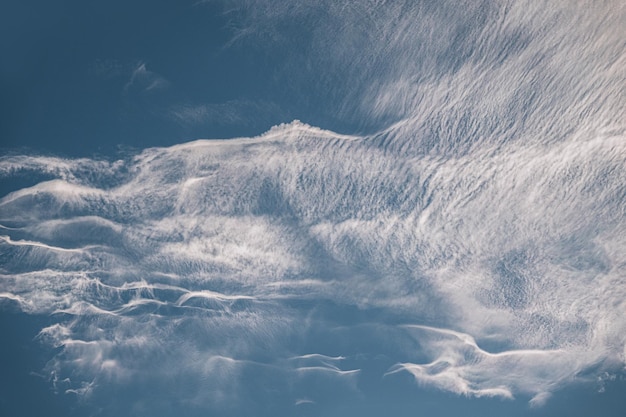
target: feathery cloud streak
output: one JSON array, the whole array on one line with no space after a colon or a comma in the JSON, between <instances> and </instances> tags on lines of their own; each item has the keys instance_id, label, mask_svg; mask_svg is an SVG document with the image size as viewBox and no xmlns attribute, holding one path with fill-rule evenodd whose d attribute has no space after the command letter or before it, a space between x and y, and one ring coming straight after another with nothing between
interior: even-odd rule
<instances>
[{"instance_id":1,"label":"feathery cloud streak","mask_svg":"<svg viewBox=\"0 0 626 417\"><path fill-rule=\"evenodd\" d=\"M263 3L242 7L240 42L248 42L248 35L264 34L275 45L288 44L275 22L318 23L310 38L310 67L321 85L330 80L349 79L328 108L343 118L373 119L377 134L341 135L297 122L281 125L256 138L198 141L166 148L149 148L128 159L113 162L10 155L0 158L0 173L6 177L35 174L47 179L7 195L0 202L2 274L0 298L30 314L52 314L57 323L41 331L40 339L62 350L47 366L58 389L95 398L129 384L175 378L187 381L176 394L187 406L232 409L242 395L271 403L273 391L289 392L288 406L319 403L341 393L357 394L359 376L377 354L389 358L388 378L407 370L419 383L466 395L511 397L522 395L538 406L563 385L594 380L602 373L622 371L625 363L626 167L624 72L623 6L608 3L545 7L487 2L481 7L457 8L447 5L329 2L326 9L304 3ZM322 381L330 390L313 395L305 390L307 380ZM302 78L287 64L293 90L298 92ZM341 28L335 42L329 43L329 27ZM167 389L157 381L149 383L159 393ZM252 368L264 384L248 378Z\"/></svg>"}]
</instances>

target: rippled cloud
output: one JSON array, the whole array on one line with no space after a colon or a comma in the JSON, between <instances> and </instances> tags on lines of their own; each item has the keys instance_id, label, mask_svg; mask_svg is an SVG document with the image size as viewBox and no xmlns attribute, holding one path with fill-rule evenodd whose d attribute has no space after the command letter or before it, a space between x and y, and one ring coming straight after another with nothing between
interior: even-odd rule
<instances>
[{"instance_id":1,"label":"rippled cloud","mask_svg":"<svg viewBox=\"0 0 626 417\"><path fill-rule=\"evenodd\" d=\"M353 76L329 109L344 117L370 117L383 127L374 133L343 135L293 120L254 138L201 140L164 148L150 148L116 161L25 155L0 157L0 176L33 180L31 186L21 188L0 199L0 307L53 318L54 324L40 330L39 340L58 349L45 368L56 390L98 402L115 392L122 398L108 409L124 410L124 386L144 386L157 394L154 402L134 402L138 414L166 408L171 397L193 410L245 411L250 403L272 411L276 405L305 408L346 396L360 396L362 374L374 375L383 382L406 372L422 385L469 396L522 397L538 407L563 386L594 383L600 376L623 371L626 361L626 168L626 137L624 87L624 31L616 29L626 10L618 4L557 6L485 2L484 7L375 2L288 6L283 2L237 5L241 26L235 44L259 34L289 46L274 23L312 21L319 27L311 33L309 59L330 67L317 78ZM330 45L328 27L340 27L336 43ZM180 382L172 393L171 380Z\"/></svg>"}]
</instances>

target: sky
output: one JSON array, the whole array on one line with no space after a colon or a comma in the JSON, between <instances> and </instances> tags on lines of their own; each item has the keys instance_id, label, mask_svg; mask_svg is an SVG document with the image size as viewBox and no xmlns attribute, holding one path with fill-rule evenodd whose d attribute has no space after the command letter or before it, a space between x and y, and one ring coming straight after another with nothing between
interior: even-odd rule
<instances>
[{"instance_id":1,"label":"sky","mask_svg":"<svg viewBox=\"0 0 626 417\"><path fill-rule=\"evenodd\" d=\"M8 0L0 14L0 328L0 414L67 416L276 416L341 415L622 416L626 411L626 91L626 7L621 1L502 1L268 0L56 2Z\"/></svg>"}]
</instances>

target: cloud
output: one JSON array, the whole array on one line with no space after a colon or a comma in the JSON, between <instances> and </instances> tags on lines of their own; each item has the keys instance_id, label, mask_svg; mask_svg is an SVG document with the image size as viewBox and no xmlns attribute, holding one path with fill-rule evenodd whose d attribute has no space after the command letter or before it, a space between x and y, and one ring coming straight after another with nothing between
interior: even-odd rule
<instances>
[{"instance_id":1,"label":"cloud","mask_svg":"<svg viewBox=\"0 0 626 417\"><path fill-rule=\"evenodd\" d=\"M168 116L173 120L183 126L193 126L209 124L219 126L227 126L232 125L243 126L258 125L260 121L264 123L270 122L276 120L283 120L286 112L275 103L267 101L236 100L233 100L222 103L202 104L178 104L173 106L169 109Z\"/></svg>"},{"instance_id":2,"label":"cloud","mask_svg":"<svg viewBox=\"0 0 626 417\"><path fill-rule=\"evenodd\" d=\"M107 58L105 59L97 59L93 61L89 68L89 72L98 78L106 80L122 78L127 79L122 90L126 93L141 94L167 89L170 85L167 79L153 71L148 69L148 65L144 61L128 62L124 62L114 59Z\"/></svg>"},{"instance_id":3,"label":"cloud","mask_svg":"<svg viewBox=\"0 0 626 417\"><path fill-rule=\"evenodd\" d=\"M290 40L275 22L315 26L304 59L315 79L286 66L297 87L303 79L314 79L313 88L338 84L335 100L327 100L329 111L346 118L372 117L375 134L341 135L296 121L276 126L258 137L227 140L201 140L165 148L150 148L117 162L18 155L0 157L0 176L34 175L37 182L0 199L0 298L29 314L49 314L54 323L40 332L42 342L60 349L46 367L58 390L85 395L102 405L131 385L153 390L163 400L141 405L146 414L165 406L172 395L187 405L212 411L236 408L240 397L261 405L276 402L291 407L303 398L317 403L356 393L362 375L384 375L371 358L383 358L390 374L409 372L420 384L468 396L523 397L538 407L554 392L570 384L589 383L624 369L626 338L624 267L626 260L625 185L626 133L620 64L624 63L623 6L557 5L542 9L538 5L489 3L487 8L438 5L329 2L333 14L306 2L290 9L282 1L243 7L240 43L257 34L288 48ZM145 92L160 88L160 77L138 64L127 89ZM180 123L202 123L215 109L192 105L171 110ZM321 387L317 397L309 389L312 383ZM173 392L169 381L183 381Z\"/></svg>"},{"instance_id":4,"label":"cloud","mask_svg":"<svg viewBox=\"0 0 626 417\"><path fill-rule=\"evenodd\" d=\"M625 297L621 279L624 249L622 205L624 136L613 132L574 136L568 141L527 147L515 142L494 150L490 147L449 158L403 154L376 145L377 137L342 136L297 122L279 126L258 138L197 142L145 150L113 170L107 164L20 157L3 159L0 170L8 175L22 166L63 177L6 195L0 202L3 223L18 226L3 228L3 298L15 301L27 313L53 313L64 331L43 331L47 342L63 349L48 368L66 391L96 394L108 386L162 374L148 365L156 357L174 372L200 380L206 375L192 365L216 357L232 357L246 369L251 366L300 378L327 378L352 393L355 382L341 383L344 378L357 378L363 365L345 355L405 357L391 372L409 371L419 383L462 394L478 396L529 396L537 406L554 390L569 383L594 380L584 373L610 372L622 366L626 323L620 313ZM331 307L364 311L340 326L349 328L369 322L369 314L425 324L404 327L416 340L411 344L374 326L369 334L399 345L379 351L342 350L331 345L311 354L283 340L307 340L313 332L338 326L343 313L323 323ZM215 377L231 380L227 397L243 390L236 373L211 370ZM117 177L114 186L105 188L100 178ZM493 354L478 345L501 346ZM204 385L187 393L192 401Z\"/></svg>"},{"instance_id":5,"label":"cloud","mask_svg":"<svg viewBox=\"0 0 626 417\"><path fill-rule=\"evenodd\" d=\"M599 112L619 123L609 103L622 109L620 68L624 65L622 20L625 12L622 3L613 1L550 5L530 2L442 2L432 3L401 1L301 1L296 5L289 1L226 0L222 2L232 18L233 45L253 46L276 64L277 90L288 87L295 102L306 107L307 103L326 103L320 111L329 118L362 126L369 131L383 129L393 122L404 122L409 134L421 126L427 128L418 134L434 134L431 145L446 148L449 142L467 145L481 137L494 136L502 140L548 134L555 139L566 133L558 127L579 123L581 118ZM562 122L551 125L556 118ZM600 87L588 90L589 85Z\"/></svg>"},{"instance_id":6,"label":"cloud","mask_svg":"<svg viewBox=\"0 0 626 417\"><path fill-rule=\"evenodd\" d=\"M538 407L547 401L554 386L573 382L583 369L575 366L581 362L581 356L587 356L583 361L586 365L601 360L600 352L569 352L565 349L549 350L511 350L493 353L481 349L470 335L446 329L417 325L404 327L409 331L416 333L425 353L435 358L432 362L425 364L404 363L398 364L391 369L388 375L402 371L410 372L420 384L433 386L467 396L513 398L514 394L524 394L532 396L530 404Z\"/></svg>"},{"instance_id":7,"label":"cloud","mask_svg":"<svg viewBox=\"0 0 626 417\"><path fill-rule=\"evenodd\" d=\"M125 92L147 93L164 89L168 87L169 83L166 79L154 72L147 69L147 65L143 62L138 62L134 68L130 76L130 80L125 84L124 89Z\"/></svg>"}]
</instances>

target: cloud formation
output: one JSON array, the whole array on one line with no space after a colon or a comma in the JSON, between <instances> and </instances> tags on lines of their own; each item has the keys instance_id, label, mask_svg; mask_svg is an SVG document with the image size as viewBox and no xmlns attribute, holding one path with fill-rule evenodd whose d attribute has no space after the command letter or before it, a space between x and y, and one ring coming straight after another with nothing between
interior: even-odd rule
<instances>
[{"instance_id":1,"label":"cloud formation","mask_svg":"<svg viewBox=\"0 0 626 417\"><path fill-rule=\"evenodd\" d=\"M320 302L401 317L406 324L397 329L417 339L415 348L398 347L407 359L392 369L409 371L421 383L464 394L512 397L519 394L541 398L560 385L583 379L586 369L615 370L624 364L623 212L624 135L585 137L536 149L513 144L453 158L406 157L374 145L379 137L339 136L295 121L252 139L193 142L168 148L149 149L128 160L107 165L95 160L84 177L86 161L59 161L34 157L4 158L1 163L4 173L17 163L49 173L64 167L63 179L43 182L8 195L1 201L3 262L2 297L29 313L54 314L59 323L42 331L41 338L64 351L50 363L50 371L67 392L88 393L100 386L145 377L149 360L172 361L167 370L203 379L207 371L238 384L236 369L254 364L303 377L359 378L355 368L340 367L340 360L297 348L318 325ZM120 175L114 188L94 186L92 178ZM214 357L233 357L233 364L197 368L196 363L215 363ZM501 353L488 353L479 343L501 347ZM348 320L348 328L369 322L359 317ZM301 342L284 345L291 337ZM351 351L347 353L389 354Z\"/></svg>"},{"instance_id":2,"label":"cloud formation","mask_svg":"<svg viewBox=\"0 0 626 417\"><path fill-rule=\"evenodd\" d=\"M209 124L219 126L231 125L244 126L248 126L258 122L270 120L286 113L276 103L265 101L237 100L232 100L224 103L215 104L179 104L171 107L168 114L169 118L184 126L200 126Z\"/></svg>"},{"instance_id":3,"label":"cloud formation","mask_svg":"<svg viewBox=\"0 0 626 417\"><path fill-rule=\"evenodd\" d=\"M146 93L153 91L157 91L168 87L169 83L165 78L147 69L146 63L139 61L133 69L129 81L125 84L124 89L125 92Z\"/></svg>"},{"instance_id":4,"label":"cloud formation","mask_svg":"<svg viewBox=\"0 0 626 417\"><path fill-rule=\"evenodd\" d=\"M321 100L330 119L350 121L368 131L380 129L394 122L402 122L407 129L405 133L432 137L421 145L441 149L471 145L481 137L503 142L508 140L561 139L569 134L568 128L581 122L619 124L623 108L624 48L623 32L624 4L614 1L568 3L489 1L434 2L369 0L355 3L350 1L268 1L224 0L225 6L233 17L234 45L253 45L276 62L277 89L289 88L294 96L314 105ZM293 52L285 58L284 50Z\"/></svg>"},{"instance_id":5,"label":"cloud formation","mask_svg":"<svg viewBox=\"0 0 626 417\"><path fill-rule=\"evenodd\" d=\"M358 395L360 374L371 371L372 358L385 358L387 379L407 371L421 384L469 396L525 397L538 406L563 385L594 382L600 375L622 371L626 362L626 211L626 138L624 84L623 4L532 5L491 2L467 8L444 3L328 2L328 10L304 1L291 8L281 1L241 6L239 42L261 33L276 45L290 45L274 23L315 24L308 49L319 84L349 78L328 107L342 117L371 118L378 129L373 134L341 135L296 121L275 127L258 137L227 140L201 140L165 148L151 148L117 162L24 155L0 157L0 175L35 179L32 184L7 195L0 200L0 303L15 306L28 314L50 314L56 323L41 330L40 340L59 349L46 368L58 390L97 400L132 384L166 395L152 403L134 403L136 410L165 408L170 394L192 409L233 410L243 396L271 410L274 405L309 407L342 395ZM136 76L148 90L153 80L143 68ZM183 380L174 394L162 381ZM323 388L314 393L306 391L311 380ZM328 27L341 29L331 44ZM301 79L291 73L296 92Z\"/></svg>"}]
</instances>

